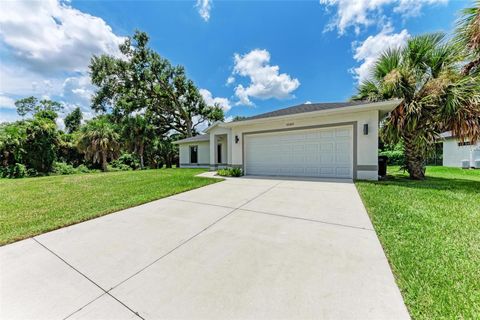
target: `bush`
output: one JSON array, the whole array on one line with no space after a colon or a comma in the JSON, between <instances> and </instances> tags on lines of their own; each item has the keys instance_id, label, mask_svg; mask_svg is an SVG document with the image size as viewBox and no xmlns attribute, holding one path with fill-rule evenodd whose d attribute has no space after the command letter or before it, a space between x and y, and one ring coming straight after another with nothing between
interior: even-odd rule
<instances>
[{"instance_id":1,"label":"bush","mask_svg":"<svg viewBox=\"0 0 480 320\"><path fill-rule=\"evenodd\" d=\"M121 169L116 171L123 171L131 169L135 170L140 168L140 162L137 155L136 154L124 153L118 159L111 162L111 167L119 169ZM130 168L128 169L124 168L126 167Z\"/></svg>"},{"instance_id":2,"label":"bush","mask_svg":"<svg viewBox=\"0 0 480 320\"><path fill-rule=\"evenodd\" d=\"M27 170L24 164L16 163L15 164L8 167L4 167L0 169L0 173L1 177L6 178L22 178L26 176L27 174Z\"/></svg>"},{"instance_id":3,"label":"bush","mask_svg":"<svg viewBox=\"0 0 480 320\"><path fill-rule=\"evenodd\" d=\"M63 162L55 162L52 167L52 174L57 175L67 175L77 173L79 172L71 165Z\"/></svg>"},{"instance_id":4,"label":"bush","mask_svg":"<svg viewBox=\"0 0 480 320\"><path fill-rule=\"evenodd\" d=\"M86 165L82 164L83 165L79 165L76 169L79 173L88 173L93 171L89 169Z\"/></svg>"},{"instance_id":5,"label":"bush","mask_svg":"<svg viewBox=\"0 0 480 320\"><path fill-rule=\"evenodd\" d=\"M238 177L243 176L243 172L242 169L238 168L228 168L226 169L221 169L217 171L217 174L221 176L232 177Z\"/></svg>"},{"instance_id":6,"label":"bush","mask_svg":"<svg viewBox=\"0 0 480 320\"><path fill-rule=\"evenodd\" d=\"M388 165L403 165L405 161L404 154L402 150L390 150L386 151L383 151L378 154L381 156L387 156L388 159L387 162Z\"/></svg>"}]
</instances>

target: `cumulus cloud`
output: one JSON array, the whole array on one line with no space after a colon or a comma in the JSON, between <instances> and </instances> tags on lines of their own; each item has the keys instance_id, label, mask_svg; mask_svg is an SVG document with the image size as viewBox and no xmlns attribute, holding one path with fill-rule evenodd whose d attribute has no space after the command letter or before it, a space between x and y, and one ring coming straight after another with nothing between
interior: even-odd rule
<instances>
[{"instance_id":1,"label":"cumulus cloud","mask_svg":"<svg viewBox=\"0 0 480 320\"><path fill-rule=\"evenodd\" d=\"M0 108L7 109L14 109L16 108L14 102L15 104L15 100L9 97L2 94L0 94Z\"/></svg>"},{"instance_id":2,"label":"cumulus cloud","mask_svg":"<svg viewBox=\"0 0 480 320\"><path fill-rule=\"evenodd\" d=\"M199 91L207 105L213 106L213 105L217 104L222 108L224 112L228 112L231 108L231 105L229 99L220 97L213 97L212 93L209 90L205 89L200 89Z\"/></svg>"},{"instance_id":3,"label":"cumulus cloud","mask_svg":"<svg viewBox=\"0 0 480 320\"><path fill-rule=\"evenodd\" d=\"M59 116L63 116L74 108L81 107L85 117L93 116L90 106L90 100L95 88L91 85L87 70L92 55L106 54L120 56L118 45L124 41L122 36L117 36L103 19L90 15L72 7L68 1L51 0L39 1L30 1L21 0L3 2L0 14L0 44L5 53L0 69L0 90L6 97L19 98L33 95L40 98L47 97L64 103L66 111ZM2 119L11 119L12 115L6 116L6 110L5 106L0 106Z\"/></svg>"},{"instance_id":4,"label":"cumulus cloud","mask_svg":"<svg viewBox=\"0 0 480 320\"><path fill-rule=\"evenodd\" d=\"M102 19L82 12L72 7L66 3L55 0L48 0L44 1L11 1L3 2L0 14L0 39L10 48L17 59L21 61L23 65L42 72L86 71L89 62L92 55L105 53L119 55L118 45L125 39L114 34L110 26Z\"/></svg>"},{"instance_id":5,"label":"cumulus cloud","mask_svg":"<svg viewBox=\"0 0 480 320\"><path fill-rule=\"evenodd\" d=\"M312 102L308 100L303 103L305 104L312 104Z\"/></svg>"},{"instance_id":6,"label":"cumulus cloud","mask_svg":"<svg viewBox=\"0 0 480 320\"><path fill-rule=\"evenodd\" d=\"M351 69L351 71L359 82L361 82L369 78L371 71L371 69L374 65L377 58L388 48L397 48L403 46L407 41L410 35L406 29L403 30L399 33L393 33L393 28L389 25L385 26L381 32L374 36L370 36L362 42L354 44L354 58L357 62L361 63L358 67Z\"/></svg>"},{"instance_id":7,"label":"cumulus cloud","mask_svg":"<svg viewBox=\"0 0 480 320\"><path fill-rule=\"evenodd\" d=\"M331 30L337 28L340 34L344 34L348 28L353 27L356 33L360 33L361 28L370 26L378 23L383 24L389 22L383 12L384 8L389 6L393 6L393 12L400 14L405 18L407 17L418 16L421 12L422 7L429 5L444 4L449 0L353 0L320 0L320 4L325 5L327 10L331 7L336 8L336 13L330 24L327 26L327 30Z\"/></svg>"},{"instance_id":8,"label":"cumulus cloud","mask_svg":"<svg viewBox=\"0 0 480 320\"><path fill-rule=\"evenodd\" d=\"M197 0L196 5L196 6L201 17L204 21L208 22L210 18L210 13L212 5L212 1L210 0Z\"/></svg>"},{"instance_id":9,"label":"cumulus cloud","mask_svg":"<svg viewBox=\"0 0 480 320\"><path fill-rule=\"evenodd\" d=\"M255 49L241 56L238 52L234 56L234 63L233 74L244 77L248 77L250 82L247 86L240 84L235 87L235 95L239 100L236 104L249 105L253 105L250 98L256 98L264 100L272 98L283 99L291 97L291 93L298 88L300 84L299 80L285 73L280 73L278 65L270 65L270 54L267 50Z\"/></svg>"}]
</instances>

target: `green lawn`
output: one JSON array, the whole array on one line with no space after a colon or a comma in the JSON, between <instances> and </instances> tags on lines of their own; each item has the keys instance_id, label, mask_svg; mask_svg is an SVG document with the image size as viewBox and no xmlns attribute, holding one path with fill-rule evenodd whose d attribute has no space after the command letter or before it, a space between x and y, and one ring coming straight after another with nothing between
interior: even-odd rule
<instances>
[{"instance_id":1,"label":"green lawn","mask_svg":"<svg viewBox=\"0 0 480 320\"><path fill-rule=\"evenodd\" d=\"M412 318L417 319L480 319L480 170L468 170L440 167L428 167L426 181L411 181L397 168L389 168L390 179L382 182L372 182L360 181L356 183L390 263Z\"/></svg>"},{"instance_id":2,"label":"green lawn","mask_svg":"<svg viewBox=\"0 0 480 320\"><path fill-rule=\"evenodd\" d=\"M116 211L220 181L216 179L194 177L205 170L197 169L162 169L158 170L130 171L84 174L18 179L0 179L0 244L5 244L110 213Z\"/></svg>"}]
</instances>

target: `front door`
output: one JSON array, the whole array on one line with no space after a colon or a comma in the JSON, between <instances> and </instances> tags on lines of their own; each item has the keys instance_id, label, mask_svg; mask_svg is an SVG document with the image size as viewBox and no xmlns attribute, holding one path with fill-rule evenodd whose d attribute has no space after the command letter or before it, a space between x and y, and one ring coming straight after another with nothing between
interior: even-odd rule
<instances>
[{"instance_id":1,"label":"front door","mask_svg":"<svg viewBox=\"0 0 480 320\"><path fill-rule=\"evenodd\" d=\"M222 146L223 145L219 144L217 146L217 163L220 163L218 164L222 163Z\"/></svg>"}]
</instances>

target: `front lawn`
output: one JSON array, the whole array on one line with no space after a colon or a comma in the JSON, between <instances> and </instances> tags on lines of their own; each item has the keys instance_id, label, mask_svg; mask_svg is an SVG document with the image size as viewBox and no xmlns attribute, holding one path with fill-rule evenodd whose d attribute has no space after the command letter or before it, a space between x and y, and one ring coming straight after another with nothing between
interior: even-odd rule
<instances>
[{"instance_id":1,"label":"front lawn","mask_svg":"<svg viewBox=\"0 0 480 320\"><path fill-rule=\"evenodd\" d=\"M405 174L396 168L389 168L390 180L379 182L358 181L356 185L362 197L387 256L412 318L417 319L480 319L480 170L466 170L442 167L428 167L426 181L412 181L407 179Z\"/></svg>"},{"instance_id":2,"label":"front lawn","mask_svg":"<svg viewBox=\"0 0 480 320\"><path fill-rule=\"evenodd\" d=\"M123 209L217 182L217 179L194 177L205 170L197 169L163 169L159 170L128 171L72 175L17 179L0 179L0 244L5 244L93 218Z\"/></svg>"}]
</instances>

